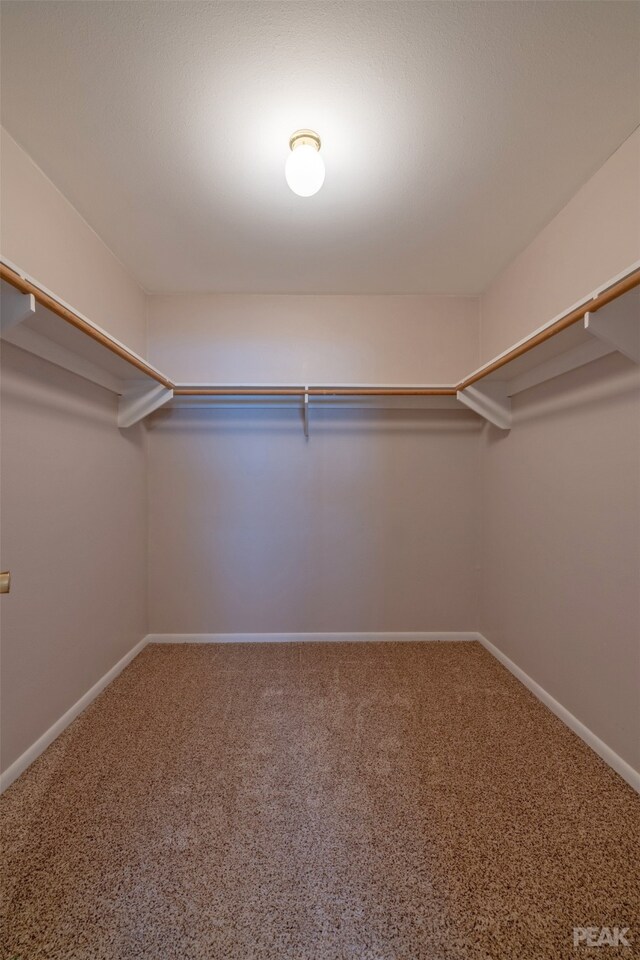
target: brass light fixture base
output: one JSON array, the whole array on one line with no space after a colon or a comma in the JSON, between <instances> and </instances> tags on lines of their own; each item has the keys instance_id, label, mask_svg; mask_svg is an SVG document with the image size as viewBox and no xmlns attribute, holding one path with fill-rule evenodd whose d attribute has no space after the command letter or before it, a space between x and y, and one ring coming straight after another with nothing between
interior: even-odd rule
<instances>
[{"instance_id":1,"label":"brass light fixture base","mask_svg":"<svg viewBox=\"0 0 640 960\"><path fill-rule=\"evenodd\" d=\"M319 151L321 147L321 140L318 134L311 130L307 129L302 129L293 133L289 141L289 145L292 152L297 146L304 145L310 145Z\"/></svg>"}]
</instances>

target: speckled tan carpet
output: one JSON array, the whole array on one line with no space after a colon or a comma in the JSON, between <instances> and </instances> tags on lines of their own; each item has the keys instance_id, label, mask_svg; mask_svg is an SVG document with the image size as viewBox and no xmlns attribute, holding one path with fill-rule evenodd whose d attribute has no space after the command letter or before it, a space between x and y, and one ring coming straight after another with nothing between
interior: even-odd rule
<instances>
[{"instance_id":1,"label":"speckled tan carpet","mask_svg":"<svg viewBox=\"0 0 640 960\"><path fill-rule=\"evenodd\" d=\"M640 885L640 798L477 644L400 644L150 646L5 794L0 803L3 820L2 895L3 959L46 960L436 960L443 958L538 960L587 957L638 956ZM636 948L573 948L573 926L631 926Z\"/></svg>"}]
</instances>

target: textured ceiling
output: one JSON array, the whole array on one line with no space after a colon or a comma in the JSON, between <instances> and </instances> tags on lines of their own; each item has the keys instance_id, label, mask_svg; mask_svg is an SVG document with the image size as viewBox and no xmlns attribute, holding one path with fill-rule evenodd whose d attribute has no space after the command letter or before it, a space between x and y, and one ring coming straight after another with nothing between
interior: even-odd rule
<instances>
[{"instance_id":1,"label":"textured ceiling","mask_svg":"<svg viewBox=\"0 0 640 960\"><path fill-rule=\"evenodd\" d=\"M2 108L4 125L70 200L148 291L477 293L527 243L634 129L640 119L640 4L611 2L348 2L49 2L2 3ZM321 134L327 171L325 185L317 196L303 200L288 191L283 173L291 131L310 126Z\"/></svg>"}]
</instances>

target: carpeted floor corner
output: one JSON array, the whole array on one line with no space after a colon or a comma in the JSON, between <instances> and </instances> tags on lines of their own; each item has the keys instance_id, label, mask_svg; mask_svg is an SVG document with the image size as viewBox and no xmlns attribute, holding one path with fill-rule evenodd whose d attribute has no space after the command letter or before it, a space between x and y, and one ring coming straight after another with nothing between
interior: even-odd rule
<instances>
[{"instance_id":1,"label":"carpeted floor corner","mask_svg":"<svg viewBox=\"0 0 640 960\"><path fill-rule=\"evenodd\" d=\"M150 646L0 799L2 823L1 896L2 960L379 960L559 960L591 957L640 956L640 798L476 642ZM573 946L574 926L630 926L635 948Z\"/></svg>"}]
</instances>

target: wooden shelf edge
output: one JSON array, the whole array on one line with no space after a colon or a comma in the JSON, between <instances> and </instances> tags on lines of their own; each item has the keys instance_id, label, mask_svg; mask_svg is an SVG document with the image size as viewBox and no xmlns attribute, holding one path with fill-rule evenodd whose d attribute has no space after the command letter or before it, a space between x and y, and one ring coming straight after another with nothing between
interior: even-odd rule
<instances>
[{"instance_id":1,"label":"wooden shelf edge","mask_svg":"<svg viewBox=\"0 0 640 960\"><path fill-rule=\"evenodd\" d=\"M603 324L594 322L595 313L640 285L640 264L635 264L574 306L475 371L457 384L421 385L342 385L296 384L282 385L176 384L137 354L42 287L12 264L0 259L0 278L22 293L26 295L147 377L163 389L122 389L121 424L133 417L136 422L173 397L220 400L274 398L299 398L304 404L313 399L331 402L380 398L454 398L484 416L489 412L503 429L508 429L510 415L505 398L495 396L495 379L484 384L480 382L584 318L586 330L606 341ZM583 345L574 351L575 363L567 353L541 362L545 375L540 378L526 374L518 376L519 389L526 389L526 385L567 370L607 351L605 346ZM38 353L36 332L24 326L34 344L32 352ZM610 349L616 349L616 338L609 338L613 344ZM105 372L102 382L112 383ZM630 339L625 329L625 343ZM472 393L469 388L478 385Z\"/></svg>"},{"instance_id":2,"label":"wooden shelf edge","mask_svg":"<svg viewBox=\"0 0 640 960\"><path fill-rule=\"evenodd\" d=\"M31 295L41 305L121 359L146 376L168 389L172 389L173 384L167 377L105 331L69 307L30 279L21 274L13 265L8 265L6 261L0 259L0 278L24 294Z\"/></svg>"},{"instance_id":3,"label":"wooden shelf edge","mask_svg":"<svg viewBox=\"0 0 640 960\"><path fill-rule=\"evenodd\" d=\"M510 363L584 318L588 312L592 314L640 285L640 267L636 266L619 279L603 288L595 295L584 299L565 313L479 368L459 383L456 390L460 391L482 380L497 370Z\"/></svg>"}]
</instances>

